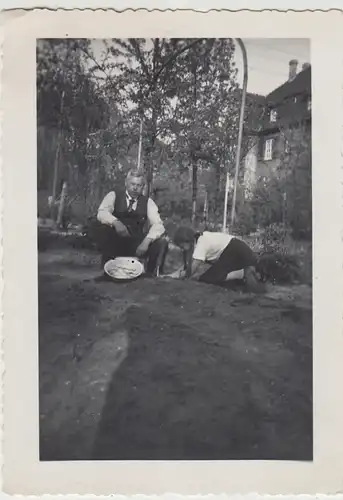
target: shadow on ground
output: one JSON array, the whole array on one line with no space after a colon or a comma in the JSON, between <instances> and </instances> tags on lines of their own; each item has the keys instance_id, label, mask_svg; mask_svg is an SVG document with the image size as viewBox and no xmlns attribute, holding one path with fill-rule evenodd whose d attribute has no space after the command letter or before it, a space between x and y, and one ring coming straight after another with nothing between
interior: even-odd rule
<instances>
[{"instance_id":1,"label":"shadow on ground","mask_svg":"<svg viewBox=\"0 0 343 500\"><path fill-rule=\"evenodd\" d=\"M40 460L124 460L255 459L312 460L312 316L309 290L274 288L267 296L255 296L198 283L147 279L125 284L93 281L88 275L98 271L93 265L78 271L43 257L40 263L39 293L40 391Z\"/></svg>"}]
</instances>

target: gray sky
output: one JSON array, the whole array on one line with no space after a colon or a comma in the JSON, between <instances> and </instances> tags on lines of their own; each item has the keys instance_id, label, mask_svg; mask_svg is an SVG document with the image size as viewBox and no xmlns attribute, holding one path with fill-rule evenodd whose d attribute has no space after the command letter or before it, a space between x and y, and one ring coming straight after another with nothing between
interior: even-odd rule
<instances>
[{"instance_id":1,"label":"gray sky","mask_svg":"<svg viewBox=\"0 0 343 500\"><path fill-rule=\"evenodd\" d=\"M251 92L266 95L285 82L288 78L289 62L292 58L299 60L299 71L304 62L311 62L310 57L310 39L275 39L261 38L259 39L243 39L246 47L248 60L248 91ZM239 70L239 82L241 83L243 78L242 65L242 56L238 45L235 52L235 58L237 66ZM96 57L99 58L103 44L101 40L94 40L92 45Z\"/></svg>"},{"instance_id":2,"label":"gray sky","mask_svg":"<svg viewBox=\"0 0 343 500\"><path fill-rule=\"evenodd\" d=\"M248 91L262 95L266 95L285 82L288 79L289 61L296 58L299 62L298 71L304 62L311 62L310 53L310 39L243 39L247 50L248 66ZM236 64L239 70L239 81L241 82L243 77L242 66L242 55L238 46L235 55Z\"/></svg>"}]
</instances>

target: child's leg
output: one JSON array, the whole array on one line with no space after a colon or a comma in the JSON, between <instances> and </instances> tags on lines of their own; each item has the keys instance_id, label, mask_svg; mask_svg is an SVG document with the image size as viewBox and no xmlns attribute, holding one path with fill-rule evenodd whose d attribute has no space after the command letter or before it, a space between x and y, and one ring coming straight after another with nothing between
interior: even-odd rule
<instances>
[{"instance_id":1,"label":"child's leg","mask_svg":"<svg viewBox=\"0 0 343 500\"><path fill-rule=\"evenodd\" d=\"M243 280L244 278L244 269L239 270L233 271L227 274L225 281L238 280Z\"/></svg>"},{"instance_id":2,"label":"child's leg","mask_svg":"<svg viewBox=\"0 0 343 500\"><path fill-rule=\"evenodd\" d=\"M147 252L147 256L146 269L147 273L163 274L163 268L166 257L168 250L168 241L163 237L158 239L151 243L149 247Z\"/></svg>"},{"instance_id":3,"label":"child's leg","mask_svg":"<svg viewBox=\"0 0 343 500\"><path fill-rule=\"evenodd\" d=\"M256 259L255 255L248 245L239 239L233 238L224 250L217 261L204 273L200 276L199 280L206 283L217 284L225 282L228 276L233 272L239 271L238 277L232 274L231 279L242 279L244 276L241 271L248 267L255 265Z\"/></svg>"}]
</instances>

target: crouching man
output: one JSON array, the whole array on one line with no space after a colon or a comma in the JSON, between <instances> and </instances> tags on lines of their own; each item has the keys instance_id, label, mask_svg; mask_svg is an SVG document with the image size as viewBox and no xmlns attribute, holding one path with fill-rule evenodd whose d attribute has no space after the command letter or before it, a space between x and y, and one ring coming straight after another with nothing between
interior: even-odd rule
<instances>
[{"instance_id":1,"label":"crouching man","mask_svg":"<svg viewBox=\"0 0 343 500\"><path fill-rule=\"evenodd\" d=\"M124 187L115 189L106 195L98 209L97 218L100 223L99 239L98 243L101 254L101 262L102 268L107 261L120 256L135 256L146 261L145 269L147 274L157 274L157 267L163 268L164 259L168 246L167 242L163 237L165 229L160 216L158 208L152 199L144 195L145 179L143 174L137 171L130 171L127 176Z\"/></svg>"},{"instance_id":2,"label":"crouching man","mask_svg":"<svg viewBox=\"0 0 343 500\"><path fill-rule=\"evenodd\" d=\"M203 233L195 233L191 228L185 227L180 227L175 233L173 240L176 245L182 249L184 258L184 268L168 276L175 278L190 278L197 279L202 282L210 284L221 285L230 280L244 280L249 290L256 292L260 292L264 290L264 286L260 282L255 271L256 257L254 253L246 243L239 239L227 233L213 232L204 231Z\"/></svg>"}]
</instances>

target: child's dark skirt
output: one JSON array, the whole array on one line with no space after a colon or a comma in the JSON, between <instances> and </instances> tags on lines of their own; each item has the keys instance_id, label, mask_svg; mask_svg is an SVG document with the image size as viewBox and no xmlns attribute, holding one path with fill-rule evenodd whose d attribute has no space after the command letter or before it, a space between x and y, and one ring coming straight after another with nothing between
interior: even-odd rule
<instances>
[{"instance_id":1,"label":"child's dark skirt","mask_svg":"<svg viewBox=\"0 0 343 500\"><path fill-rule=\"evenodd\" d=\"M244 242L236 238L233 238L224 250L217 261L205 272L199 277L199 281L210 284L218 284L223 283L230 272L241 270L256 265L256 256L249 246Z\"/></svg>"}]
</instances>

